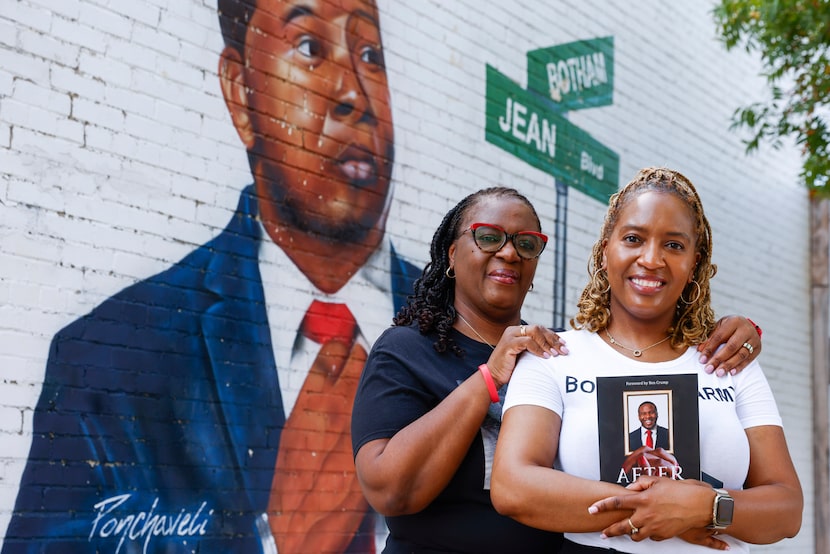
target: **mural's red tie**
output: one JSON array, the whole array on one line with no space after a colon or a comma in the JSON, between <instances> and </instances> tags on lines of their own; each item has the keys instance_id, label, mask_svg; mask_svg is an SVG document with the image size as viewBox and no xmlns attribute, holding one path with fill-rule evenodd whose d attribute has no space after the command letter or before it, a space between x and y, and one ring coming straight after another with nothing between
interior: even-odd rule
<instances>
[{"instance_id":1,"label":"mural's red tie","mask_svg":"<svg viewBox=\"0 0 830 554\"><path fill-rule=\"evenodd\" d=\"M323 344L336 339L350 345L354 340L356 328L356 322L351 312L345 304L329 303L314 300L306 313L301 325L302 334L318 343Z\"/></svg>"},{"instance_id":2,"label":"mural's red tie","mask_svg":"<svg viewBox=\"0 0 830 554\"><path fill-rule=\"evenodd\" d=\"M309 552L344 552L354 537L368 509L356 477L351 448L350 428L352 405L359 379L367 357L366 349L354 342L358 334L356 321L346 305L321 302L314 300L301 323L301 332L310 339L321 344L321 348L308 373L295 405L282 431L268 511L270 526L280 553ZM361 551L373 551L373 541L367 535L368 548Z\"/></svg>"}]
</instances>

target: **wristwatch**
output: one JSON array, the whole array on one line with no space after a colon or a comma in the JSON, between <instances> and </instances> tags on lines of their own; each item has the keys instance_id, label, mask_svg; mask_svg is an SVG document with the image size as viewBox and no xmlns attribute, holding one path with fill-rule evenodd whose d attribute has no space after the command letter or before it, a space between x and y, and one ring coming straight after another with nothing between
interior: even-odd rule
<instances>
[{"instance_id":1,"label":"wristwatch","mask_svg":"<svg viewBox=\"0 0 830 554\"><path fill-rule=\"evenodd\" d=\"M716 489L713 490L716 494L713 504L713 514L712 523L706 528L720 531L726 529L733 522L734 500L725 489Z\"/></svg>"}]
</instances>

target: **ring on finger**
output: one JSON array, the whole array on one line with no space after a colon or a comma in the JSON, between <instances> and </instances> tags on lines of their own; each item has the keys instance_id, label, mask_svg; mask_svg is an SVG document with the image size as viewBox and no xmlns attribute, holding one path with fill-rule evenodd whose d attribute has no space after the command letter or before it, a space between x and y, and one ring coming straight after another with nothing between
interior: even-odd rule
<instances>
[{"instance_id":1,"label":"ring on finger","mask_svg":"<svg viewBox=\"0 0 830 554\"><path fill-rule=\"evenodd\" d=\"M520 328L520 335L522 336L526 336L526 329L525 325L521 325Z\"/></svg>"},{"instance_id":2,"label":"ring on finger","mask_svg":"<svg viewBox=\"0 0 830 554\"><path fill-rule=\"evenodd\" d=\"M747 349L749 351L750 355L754 353L754 347L748 342L744 342L742 346L742 347Z\"/></svg>"},{"instance_id":3,"label":"ring on finger","mask_svg":"<svg viewBox=\"0 0 830 554\"><path fill-rule=\"evenodd\" d=\"M639 532L639 528L635 526L632 522L630 518L628 518L628 523L631 529L631 535L637 534Z\"/></svg>"}]
</instances>

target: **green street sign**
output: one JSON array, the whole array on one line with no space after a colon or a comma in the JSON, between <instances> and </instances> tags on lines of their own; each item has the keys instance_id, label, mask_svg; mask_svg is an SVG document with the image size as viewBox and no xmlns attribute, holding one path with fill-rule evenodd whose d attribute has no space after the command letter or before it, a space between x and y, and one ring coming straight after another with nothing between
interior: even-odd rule
<instances>
[{"instance_id":1,"label":"green street sign","mask_svg":"<svg viewBox=\"0 0 830 554\"><path fill-rule=\"evenodd\" d=\"M565 181L569 185L606 204L609 198L617 189L619 177L619 156L562 116L549 100L531 91L527 91L488 64L486 68L486 116L485 133L487 141L513 154L531 165Z\"/></svg>"},{"instance_id":2,"label":"green street sign","mask_svg":"<svg viewBox=\"0 0 830 554\"><path fill-rule=\"evenodd\" d=\"M561 111L572 110L608 105L612 104L613 98L614 57L613 36L573 42L527 52L528 88L552 100Z\"/></svg>"}]
</instances>

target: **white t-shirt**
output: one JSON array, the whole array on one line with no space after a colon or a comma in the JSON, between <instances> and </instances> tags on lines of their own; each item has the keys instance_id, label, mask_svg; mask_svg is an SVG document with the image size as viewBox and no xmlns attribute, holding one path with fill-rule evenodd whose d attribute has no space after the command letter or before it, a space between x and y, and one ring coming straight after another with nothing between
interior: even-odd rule
<instances>
[{"instance_id":1,"label":"white t-shirt","mask_svg":"<svg viewBox=\"0 0 830 554\"><path fill-rule=\"evenodd\" d=\"M770 388L760 367L756 361L735 376L718 377L704 372L697 350L692 347L679 357L668 362L650 363L630 359L609 346L596 333L580 330L560 333L571 351L568 355L545 359L535 356L521 356L510 382L503 410L519 405L536 405L550 409L563 418L555 467L567 473L589 479L599 480L600 476L596 378L607 376L682 374L697 373L700 439L701 471L721 481L726 489L741 489L747 473L749 464L749 445L744 429L764 425L783 425ZM709 548L689 544L681 539L635 542L625 536L602 539L598 533L566 533L568 539L581 544L636 553L678 552L712 552ZM729 536L721 535L734 552L749 552L748 545Z\"/></svg>"}]
</instances>

